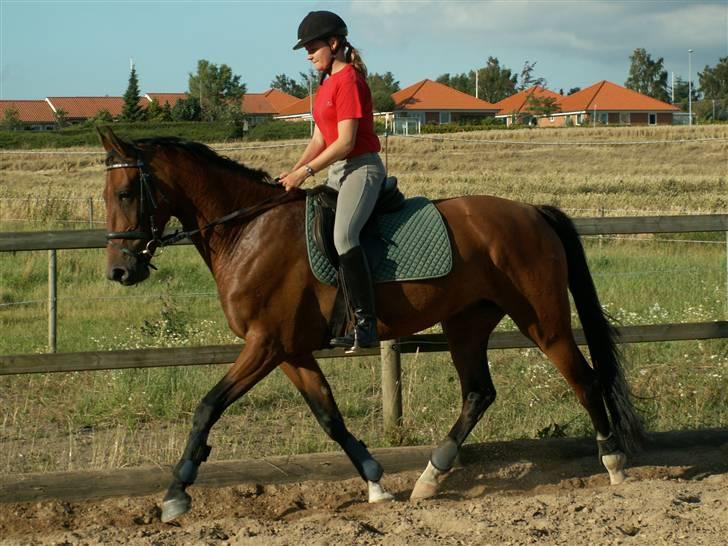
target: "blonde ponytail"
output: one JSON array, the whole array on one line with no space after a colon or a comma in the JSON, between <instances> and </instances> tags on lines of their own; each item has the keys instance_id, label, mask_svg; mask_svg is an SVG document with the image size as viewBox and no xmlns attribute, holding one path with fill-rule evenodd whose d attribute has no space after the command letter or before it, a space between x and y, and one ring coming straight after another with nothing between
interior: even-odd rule
<instances>
[{"instance_id":1,"label":"blonde ponytail","mask_svg":"<svg viewBox=\"0 0 728 546\"><path fill-rule=\"evenodd\" d=\"M362 74L366 79L367 75L367 68L365 64L359 51L347 42L346 44L347 48L345 58L346 58L346 62L352 64L356 70Z\"/></svg>"}]
</instances>

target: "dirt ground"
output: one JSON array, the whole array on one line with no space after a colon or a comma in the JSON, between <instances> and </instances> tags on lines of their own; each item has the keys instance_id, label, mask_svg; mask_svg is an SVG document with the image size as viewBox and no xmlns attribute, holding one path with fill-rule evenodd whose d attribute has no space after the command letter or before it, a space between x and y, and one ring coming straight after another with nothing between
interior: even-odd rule
<instances>
[{"instance_id":1,"label":"dirt ground","mask_svg":"<svg viewBox=\"0 0 728 546\"><path fill-rule=\"evenodd\" d=\"M537 450L514 456L464 462L444 480L438 497L414 503L406 499L419 472L409 471L386 475L382 483L396 496L395 502L369 506L361 480L315 481L273 485L250 484L221 488L192 487L193 511L172 524L162 524L159 519L160 495L71 502L54 500L0 504L0 544L137 544L154 545L209 544L217 545L402 544L696 544L715 545L728 543L728 443L670 449L652 450L634 458L627 483L610 487L606 473L599 468L595 456L551 457L547 451L540 458Z\"/></svg>"}]
</instances>

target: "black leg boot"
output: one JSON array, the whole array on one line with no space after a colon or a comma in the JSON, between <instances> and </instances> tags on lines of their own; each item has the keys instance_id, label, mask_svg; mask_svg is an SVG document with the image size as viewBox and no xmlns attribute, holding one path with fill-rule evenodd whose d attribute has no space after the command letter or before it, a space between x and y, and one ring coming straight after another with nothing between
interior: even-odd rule
<instances>
[{"instance_id":1,"label":"black leg boot","mask_svg":"<svg viewBox=\"0 0 728 546\"><path fill-rule=\"evenodd\" d=\"M344 336L332 339L330 344L335 347L345 347L351 351L361 348L369 348L377 346L379 342L377 333L373 283L366 256L360 246L352 249L339 257L340 263L340 271L345 293L354 315L354 328Z\"/></svg>"}]
</instances>

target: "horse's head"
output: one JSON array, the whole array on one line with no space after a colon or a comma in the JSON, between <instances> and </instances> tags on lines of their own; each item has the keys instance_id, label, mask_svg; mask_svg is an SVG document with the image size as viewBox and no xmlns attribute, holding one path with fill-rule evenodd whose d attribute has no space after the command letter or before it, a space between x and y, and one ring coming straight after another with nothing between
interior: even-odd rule
<instances>
[{"instance_id":1,"label":"horse's head","mask_svg":"<svg viewBox=\"0 0 728 546\"><path fill-rule=\"evenodd\" d=\"M107 217L107 278L125 285L132 285L144 280L149 276L152 256L159 245L166 224L170 218L170 212L150 164L150 154L139 147L116 136L109 126L97 129L107 154L106 161L106 182L104 193Z\"/></svg>"}]
</instances>

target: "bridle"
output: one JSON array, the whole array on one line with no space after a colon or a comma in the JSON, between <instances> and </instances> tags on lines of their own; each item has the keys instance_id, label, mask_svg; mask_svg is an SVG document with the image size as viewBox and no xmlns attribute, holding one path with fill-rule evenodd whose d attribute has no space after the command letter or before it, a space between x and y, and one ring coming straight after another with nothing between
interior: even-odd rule
<instances>
[{"instance_id":1,"label":"bridle","mask_svg":"<svg viewBox=\"0 0 728 546\"><path fill-rule=\"evenodd\" d=\"M203 232L210 228L230 221L234 219L243 220L249 220L270 209L284 203L298 199L304 194L303 190L297 189L270 197L251 207L243 207L212 221L200 228L185 231L180 230L164 235L162 226L157 226L155 219L159 207L156 195L159 194L165 202L170 202L155 182L154 178L145 170L145 163L138 159L132 162L114 163L106 165L106 172L115 169L138 168L140 185L139 218L148 218L148 231L136 230L113 232L107 232L105 237L108 245L116 247L123 253L130 256L156 270L155 266L151 262L157 249L170 245ZM115 242L117 240L147 240L144 250L139 251L130 249ZM283 187L277 178L264 180L262 183L272 186Z\"/></svg>"}]
</instances>

